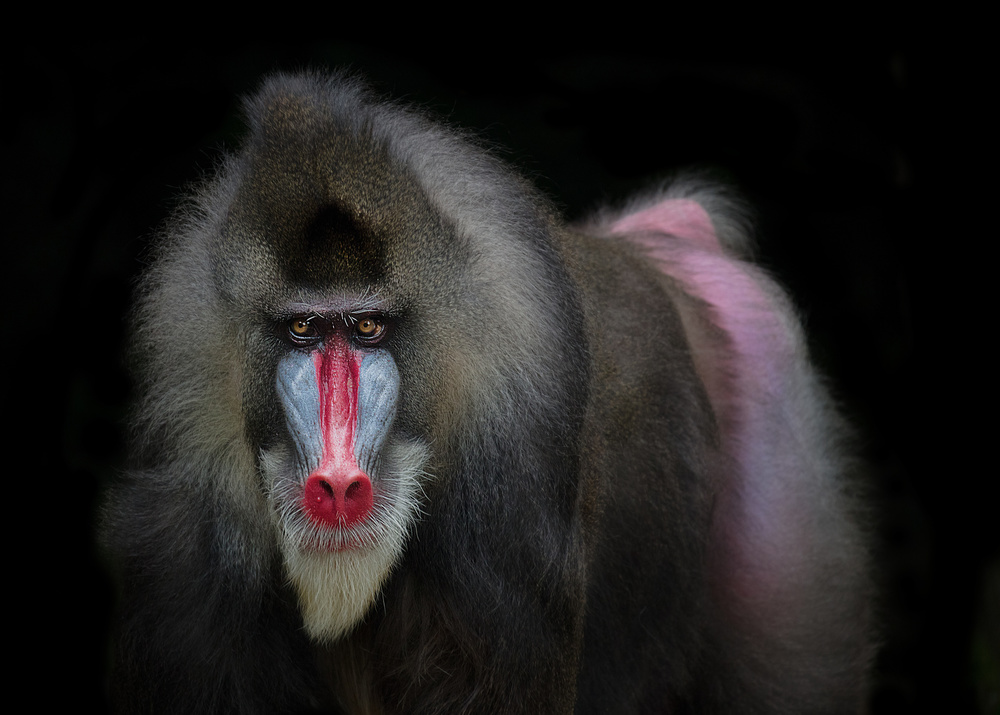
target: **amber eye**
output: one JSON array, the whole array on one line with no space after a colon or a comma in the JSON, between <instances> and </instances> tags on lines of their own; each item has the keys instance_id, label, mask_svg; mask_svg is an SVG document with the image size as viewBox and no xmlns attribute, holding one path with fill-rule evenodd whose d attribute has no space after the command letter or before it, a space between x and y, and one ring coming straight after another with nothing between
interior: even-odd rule
<instances>
[{"instance_id":1,"label":"amber eye","mask_svg":"<svg viewBox=\"0 0 1000 715\"><path fill-rule=\"evenodd\" d=\"M287 324L289 333L292 338L300 341L307 340L311 340L319 336L317 329L308 319L299 317L289 320Z\"/></svg>"},{"instance_id":2,"label":"amber eye","mask_svg":"<svg viewBox=\"0 0 1000 715\"><path fill-rule=\"evenodd\" d=\"M356 320L354 327L355 336L363 342L368 343L376 342L382 338L385 330L385 323L376 316L364 316Z\"/></svg>"}]
</instances>

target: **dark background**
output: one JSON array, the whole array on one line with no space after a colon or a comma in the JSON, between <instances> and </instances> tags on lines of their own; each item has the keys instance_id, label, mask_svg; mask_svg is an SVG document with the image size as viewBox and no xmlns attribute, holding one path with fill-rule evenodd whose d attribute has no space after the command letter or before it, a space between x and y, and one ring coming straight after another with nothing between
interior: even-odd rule
<instances>
[{"instance_id":1,"label":"dark background","mask_svg":"<svg viewBox=\"0 0 1000 715\"><path fill-rule=\"evenodd\" d=\"M391 46L368 43L163 43L132 36L108 42L28 43L7 46L2 120L3 212L6 218L3 346L9 367L3 389L11 455L7 479L13 491L8 552L11 631L30 635L13 641L12 694L29 691L40 707L102 708L106 629L114 596L93 538L101 488L122 468L130 381L123 367L126 315L148 237L175 206L184 187L210 171L223 149L236 147L242 130L238 100L272 70L353 66L384 93L415 102L456 125L473 129L552 196L572 219L605 201L620 199L678 168L708 165L736 183L759 209L760 260L787 285L806 319L814 354L859 432L859 445L871 465L879 550L883 643L872 698L872 712L1000 712L1000 581L995 467L981 447L996 424L992 381L982 379L990 356L984 271L997 230L986 231L984 214L994 203L995 110L987 108L980 58L959 45L928 41L912 28L896 27L819 42L811 35L796 41L747 40L734 50L705 43L693 51L669 41L623 49L584 43L553 48L533 39L459 47L437 40Z\"/></svg>"}]
</instances>

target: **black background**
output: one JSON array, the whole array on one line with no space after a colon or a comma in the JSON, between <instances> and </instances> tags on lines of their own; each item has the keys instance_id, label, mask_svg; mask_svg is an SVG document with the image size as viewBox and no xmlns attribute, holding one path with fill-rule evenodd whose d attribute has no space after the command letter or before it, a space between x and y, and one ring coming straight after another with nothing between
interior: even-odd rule
<instances>
[{"instance_id":1,"label":"black background","mask_svg":"<svg viewBox=\"0 0 1000 715\"><path fill-rule=\"evenodd\" d=\"M415 102L448 121L475 131L551 195L570 218L581 217L601 202L625 197L677 168L708 165L733 180L759 209L760 259L790 289L806 320L815 356L855 425L871 469L878 529L884 646L874 681L872 712L984 712L982 689L1000 690L1000 588L984 596L989 563L997 581L996 468L982 447L996 425L993 380L986 381L992 320L985 276L997 230L985 228L995 186L995 111L987 108L981 61L951 34L948 45L930 41L913 26L886 25L864 33L774 41L749 35L735 47L715 40L678 45L667 30L656 44L549 43L530 36L456 46L439 38L401 43L156 41L133 35L103 41L27 42L7 46L2 121L4 244L4 351L8 364L2 402L9 416L9 620L13 639L12 702L29 690L39 707L103 708L107 624L114 595L93 538L101 488L122 468L130 381L122 365L128 305L148 238L176 204L184 187L211 170L222 149L236 147L242 130L238 97L254 90L263 74L276 70L353 66L385 94Z\"/></svg>"}]
</instances>

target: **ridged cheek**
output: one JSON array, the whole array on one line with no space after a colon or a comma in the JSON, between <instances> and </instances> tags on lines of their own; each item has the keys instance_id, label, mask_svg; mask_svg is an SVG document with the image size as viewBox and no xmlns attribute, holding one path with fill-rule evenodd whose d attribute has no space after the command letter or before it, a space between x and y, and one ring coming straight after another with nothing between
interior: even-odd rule
<instances>
[{"instance_id":1,"label":"ridged cheek","mask_svg":"<svg viewBox=\"0 0 1000 715\"><path fill-rule=\"evenodd\" d=\"M368 475L373 476L378 456L396 417L400 379L394 359L387 350L379 350L364 355L359 371L358 416L354 445L354 455L360 468Z\"/></svg>"},{"instance_id":2,"label":"ridged cheek","mask_svg":"<svg viewBox=\"0 0 1000 715\"><path fill-rule=\"evenodd\" d=\"M299 465L299 471L307 473L319 465L323 454L323 440L320 422L320 393L316 379L316 370L312 353L290 352L280 360L277 372L277 391L285 412L286 424L294 445Z\"/></svg>"}]
</instances>

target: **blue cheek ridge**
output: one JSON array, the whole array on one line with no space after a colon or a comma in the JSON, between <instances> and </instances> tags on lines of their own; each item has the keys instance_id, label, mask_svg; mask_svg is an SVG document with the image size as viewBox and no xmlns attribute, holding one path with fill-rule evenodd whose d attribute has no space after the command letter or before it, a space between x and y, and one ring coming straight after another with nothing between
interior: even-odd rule
<instances>
[{"instance_id":1,"label":"blue cheek ridge","mask_svg":"<svg viewBox=\"0 0 1000 715\"><path fill-rule=\"evenodd\" d=\"M323 445L320 424L319 393L316 377L316 368L311 354L299 352L292 352L283 357L279 362L277 372L277 390L285 412L287 426L294 442L301 469L306 472L310 471L321 463Z\"/></svg>"},{"instance_id":2,"label":"blue cheek ridge","mask_svg":"<svg viewBox=\"0 0 1000 715\"><path fill-rule=\"evenodd\" d=\"M378 456L396 416L400 381L398 370L390 353L386 350L379 350L365 355L359 368L358 422L355 433L354 455L358 465L366 474L373 478Z\"/></svg>"}]
</instances>

